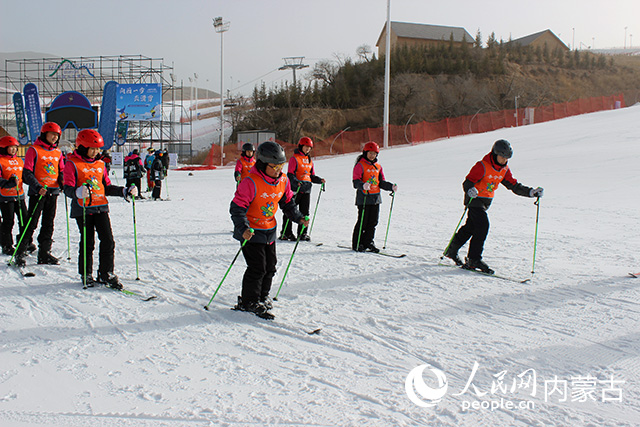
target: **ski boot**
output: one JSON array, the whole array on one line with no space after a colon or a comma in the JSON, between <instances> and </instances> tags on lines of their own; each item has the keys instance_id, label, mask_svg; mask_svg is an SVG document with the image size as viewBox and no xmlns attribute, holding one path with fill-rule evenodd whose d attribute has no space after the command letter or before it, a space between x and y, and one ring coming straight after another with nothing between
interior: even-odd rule
<instances>
[{"instance_id":1,"label":"ski boot","mask_svg":"<svg viewBox=\"0 0 640 427\"><path fill-rule=\"evenodd\" d=\"M87 275L86 278L82 276L82 274L81 273L80 277L83 284L86 288L93 287L94 287L96 282L92 275Z\"/></svg>"},{"instance_id":2,"label":"ski boot","mask_svg":"<svg viewBox=\"0 0 640 427\"><path fill-rule=\"evenodd\" d=\"M309 241L311 240L309 235L305 232L300 235L300 241Z\"/></svg>"},{"instance_id":3,"label":"ski boot","mask_svg":"<svg viewBox=\"0 0 640 427\"><path fill-rule=\"evenodd\" d=\"M279 240L286 241L295 241L297 240L295 236L291 233L280 234Z\"/></svg>"},{"instance_id":4,"label":"ski boot","mask_svg":"<svg viewBox=\"0 0 640 427\"><path fill-rule=\"evenodd\" d=\"M11 245L7 246L3 246L2 249L2 253L6 255L13 255L13 254L15 251L15 247L14 247Z\"/></svg>"},{"instance_id":5,"label":"ski boot","mask_svg":"<svg viewBox=\"0 0 640 427\"><path fill-rule=\"evenodd\" d=\"M97 282L104 284L107 286L117 290L122 290L123 286L120 282L117 276L112 272L107 272L105 273L99 272L97 278Z\"/></svg>"},{"instance_id":6,"label":"ski boot","mask_svg":"<svg viewBox=\"0 0 640 427\"><path fill-rule=\"evenodd\" d=\"M457 266L461 266L465 263L461 260L458 254L458 250L454 249L451 245L444 254L444 256L454 261L454 262Z\"/></svg>"},{"instance_id":7,"label":"ski boot","mask_svg":"<svg viewBox=\"0 0 640 427\"><path fill-rule=\"evenodd\" d=\"M238 295L238 301L237 305L233 307L233 310L243 311L252 313L259 317L264 319L271 320L275 318L275 316L269 312L265 305L258 301L248 302L243 302L242 297Z\"/></svg>"},{"instance_id":8,"label":"ski boot","mask_svg":"<svg viewBox=\"0 0 640 427\"><path fill-rule=\"evenodd\" d=\"M13 262L14 262L16 266L21 267L25 267L26 265L26 261L25 259L27 255L25 252L20 252L16 254L16 255Z\"/></svg>"},{"instance_id":9,"label":"ski boot","mask_svg":"<svg viewBox=\"0 0 640 427\"><path fill-rule=\"evenodd\" d=\"M379 253L380 251L374 244L372 241L366 249L367 251L375 253Z\"/></svg>"},{"instance_id":10,"label":"ski boot","mask_svg":"<svg viewBox=\"0 0 640 427\"><path fill-rule=\"evenodd\" d=\"M272 299L268 296L264 297L262 297L260 298L260 302L266 309L267 310L271 310L273 307L273 303Z\"/></svg>"},{"instance_id":11,"label":"ski boot","mask_svg":"<svg viewBox=\"0 0 640 427\"><path fill-rule=\"evenodd\" d=\"M465 257L465 263L462 267L469 270L477 270L484 273L489 274L494 274L494 270L493 270L484 262L480 259L470 259Z\"/></svg>"},{"instance_id":12,"label":"ski boot","mask_svg":"<svg viewBox=\"0 0 640 427\"><path fill-rule=\"evenodd\" d=\"M52 265L59 265L59 259L53 256L50 252L45 252L47 253L39 253L38 256L37 264Z\"/></svg>"}]
</instances>

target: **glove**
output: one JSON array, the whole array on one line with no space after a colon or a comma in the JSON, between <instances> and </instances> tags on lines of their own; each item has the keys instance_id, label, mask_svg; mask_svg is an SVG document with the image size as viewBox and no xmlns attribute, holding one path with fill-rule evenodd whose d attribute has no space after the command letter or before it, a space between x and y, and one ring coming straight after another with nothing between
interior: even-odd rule
<instances>
[{"instance_id":1,"label":"glove","mask_svg":"<svg viewBox=\"0 0 640 427\"><path fill-rule=\"evenodd\" d=\"M365 182L363 185L363 190L365 191L369 191L371 188L371 183L369 182Z\"/></svg>"},{"instance_id":2,"label":"glove","mask_svg":"<svg viewBox=\"0 0 640 427\"><path fill-rule=\"evenodd\" d=\"M397 184L393 184L392 187L392 191L395 192L396 192L398 187Z\"/></svg>"},{"instance_id":3,"label":"glove","mask_svg":"<svg viewBox=\"0 0 640 427\"><path fill-rule=\"evenodd\" d=\"M131 185L128 190L128 194L134 197L137 197L139 193L139 192L136 186L135 185Z\"/></svg>"},{"instance_id":4,"label":"glove","mask_svg":"<svg viewBox=\"0 0 640 427\"><path fill-rule=\"evenodd\" d=\"M7 184L6 182L5 188L12 188L17 186L17 177L14 175L11 176L11 177L7 179Z\"/></svg>"},{"instance_id":5,"label":"glove","mask_svg":"<svg viewBox=\"0 0 640 427\"><path fill-rule=\"evenodd\" d=\"M542 197L544 192L544 189L540 187L536 187L538 188L532 189L530 191L530 197Z\"/></svg>"},{"instance_id":6,"label":"glove","mask_svg":"<svg viewBox=\"0 0 640 427\"><path fill-rule=\"evenodd\" d=\"M77 198L80 199L85 199L89 197L90 195L89 189L85 186L83 185L79 187L78 187L75 192Z\"/></svg>"},{"instance_id":7,"label":"glove","mask_svg":"<svg viewBox=\"0 0 640 427\"><path fill-rule=\"evenodd\" d=\"M468 191L467 189L467 195L471 198L476 198L478 195L478 191L475 187L471 187Z\"/></svg>"}]
</instances>

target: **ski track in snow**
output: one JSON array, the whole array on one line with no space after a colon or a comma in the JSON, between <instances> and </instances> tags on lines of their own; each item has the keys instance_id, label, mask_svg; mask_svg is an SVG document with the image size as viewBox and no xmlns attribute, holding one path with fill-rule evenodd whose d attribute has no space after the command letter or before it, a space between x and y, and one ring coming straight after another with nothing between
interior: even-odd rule
<instances>
[{"instance_id":1,"label":"ski track in snow","mask_svg":"<svg viewBox=\"0 0 640 427\"><path fill-rule=\"evenodd\" d=\"M388 179L399 184L386 251L408 255L400 260L336 247L349 244L356 213L350 177L356 154L316 160L316 172L328 180L309 243L301 242L274 308L274 322L231 310L239 293L245 261L239 256L208 311L204 310L240 245L232 239L228 208L234 189L231 168L197 172L171 171L168 177L169 201L136 201L140 281L136 279L131 204L111 198L111 216L116 242L116 271L127 288L158 299L146 302L101 286L82 291L76 264L78 240L77 225L71 220L71 261L67 261L65 210L61 198L56 221L54 253L61 254L61 266L36 266L34 255L27 259L35 278L24 278L12 269L0 266L0 425L126 426L273 425L475 426L480 425L539 426L555 425L628 426L640 424L640 349L638 280L626 277L627 271L637 271L640 228L631 190L639 187L637 130L640 108L634 107L536 125L381 151L380 160ZM500 275L532 282L515 283L437 265L463 210L461 183L469 169L500 138L510 139L516 152L510 163L514 176L526 185L546 187L541 203L535 274L531 275L535 211L533 199L519 198L502 187L489 211L491 230L485 246L485 259ZM521 392L504 397L534 402L535 410L462 410L462 402L487 400L472 394L454 396L464 388L475 361L480 367L474 383L487 392L496 373L507 371L506 380L530 368L541 378L614 377L625 381L621 402L559 402ZM422 408L409 401L404 388L409 371L424 363L446 372L450 391L436 407ZM295 243L277 241L278 267L271 294L275 296ZM384 193L376 244L383 247L391 199ZM607 170L607 178L594 174L594 166ZM313 186L312 211L320 186Z\"/></svg>"}]
</instances>

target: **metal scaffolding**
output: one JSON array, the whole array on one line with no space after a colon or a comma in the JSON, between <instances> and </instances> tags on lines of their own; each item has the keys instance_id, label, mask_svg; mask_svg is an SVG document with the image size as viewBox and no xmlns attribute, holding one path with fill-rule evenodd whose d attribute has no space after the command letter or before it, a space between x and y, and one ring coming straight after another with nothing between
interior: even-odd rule
<instances>
[{"instance_id":1,"label":"metal scaffolding","mask_svg":"<svg viewBox=\"0 0 640 427\"><path fill-rule=\"evenodd\" d=\"M16 120L12 97L15 92L22 92L25 84L34 83L38 88L43 114L59 94L68 91L77 91L87 97L92 105L100 107L102 101L103 89L108 80L122 84L151 83L162 84L163 100L163 110L161 120L153 122L143 121L130 121L127 141L121 148L114 144L112 150L127 152L135 148L165 148L186 160L193 155L191 121L180 117L190 117L190 113L183 106L183 85L175 87L176 81L172 66L165 65L162 58L151 58L140 55L122 56L73 57L67 58L55 57L32 59L5 60L3 75L3 89L0 95L0 101L2 105L0 120L5 130L12 134L16 133ZM64 130L61 140L75 141L76 132L73 128Z\"/></svg>"}]
</instances>

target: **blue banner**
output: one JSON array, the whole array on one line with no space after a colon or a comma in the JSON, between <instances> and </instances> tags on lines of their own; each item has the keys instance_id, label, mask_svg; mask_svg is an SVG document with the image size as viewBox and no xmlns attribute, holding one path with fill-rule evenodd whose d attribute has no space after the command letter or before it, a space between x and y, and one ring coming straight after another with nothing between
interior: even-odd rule
<instances>
[{"instance_id":1,"label":"blue banner","mask_svg":"<svg viewBox=\"0 0 640 427\"><path fill-rule=\"evenodd\" d=\"M162 84L118 84L117 106L118 120L123 121L160 121L162 117Z\"/></svg>"},{"instance_id":2,"label":"blue banner","mask_svg":"<svg viewBox=\"0 0 640 427\"><path fill-rule=\"evenodd\" d=\"M17 92L18 93L14 93L13 98L14 107L16 118L16 123L18 135L18 139L20 144L24 145L28 144L28 133L25 114L23 99L21 93Z\"/></svg>"},{"instance_id":3,"label":"blue banner","mask_svg":"<svg viewBox=\"0 0 640 427\"><path fill-rule=\"evenodd\" d=\"M24 96L24 102L28 125L29 135L29 142L34 142L39 135L43 122L37 86L33 83L29 83L24 86L23 92Z\"/></svg>"},{"instance_id":4,"label":"blue banner","mask_svg":"<svg viewBox=\"0 0 640 427\"><path fill-rule=\"evenodd\" d=\"M118 121L117 125L116 134L116 141L115 141L118 146L120 146L124 145L126 141L129 124L129 122L127 121Z\"/></svg>"},{"instance_id":5,"label":"blue banner","mask_svg":"<svg viewBox=\"0 0 640 427\"><path fill-rule=\"evenodd\" d=\"M104 139L104 150L110 149L113 145L115 139L116 117L116 99L118 84L114 81L109 81L104 86L102 103L100 113L100 118L98 127L98 131Z\"/></svg>"}]
</instances>

